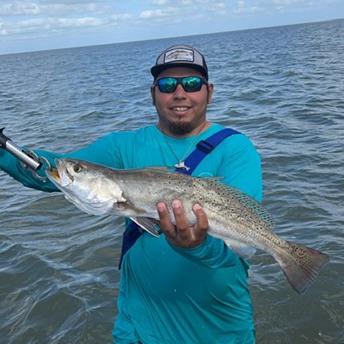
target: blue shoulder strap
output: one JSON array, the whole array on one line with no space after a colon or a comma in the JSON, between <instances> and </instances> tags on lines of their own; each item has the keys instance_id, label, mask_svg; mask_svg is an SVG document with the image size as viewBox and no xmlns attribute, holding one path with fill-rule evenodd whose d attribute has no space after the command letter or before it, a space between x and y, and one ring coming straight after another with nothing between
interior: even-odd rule
<instances>
[{"instance_id":1,"label":"blue shoulder strap","mask_svg":"<svg viewBox=\"0 0 344 344\"><path fill-rule=\"evenodd\" d=\"M205 140L201 140L196 146L195 150L187 157L184 163L186 167L176 168L176 171L182 173L190 175L192 174L202 160L210 153L226 138L234 134L240 133L230 128L226 128L214 134Z\"/></svg>"},{"instance_id":2,"label":"blue shoulder strap","mask_svg":"<svg viewBox=\"0 0 344 344\"><path fill-rule=\"evenodd\" d=\"M196 168L203 159L210 153L225 139L230 136L234 134L240 134L239 132L234 130L230 128L226 128L222 130L217 132L205 140L200 141L196 146L195 150L190 154L184 162L186 167L176 168L175 171L186 174L191 175ZM141 235L143 230L135 223L131 222L123 234L123 238L121 255L119 265L120 270L123 258L126 253L134 244Z\"/></svg>"}]
</instances>

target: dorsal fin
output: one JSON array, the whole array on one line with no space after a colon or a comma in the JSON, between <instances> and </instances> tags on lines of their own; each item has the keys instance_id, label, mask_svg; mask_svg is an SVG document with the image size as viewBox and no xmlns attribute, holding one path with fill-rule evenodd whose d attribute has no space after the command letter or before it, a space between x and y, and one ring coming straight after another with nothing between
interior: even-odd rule
<instances>
[{"instance_id":1,"label":"dorsal fin","mask_svg":"<svg viewBox=\"0 0 344 344\"><path fill-rule=\"evenodd\" d=\"M232 196L238 201L243 204L246 208L248 208L262 220L269 229L272 229L275 225L274 221L272 217L265 207L260 203L252 197L248 195L239 189L235 187L222 183L217 183L218 187L220 188L224 188L228 191L229 191Z\"/></svg>"}]
</instances>

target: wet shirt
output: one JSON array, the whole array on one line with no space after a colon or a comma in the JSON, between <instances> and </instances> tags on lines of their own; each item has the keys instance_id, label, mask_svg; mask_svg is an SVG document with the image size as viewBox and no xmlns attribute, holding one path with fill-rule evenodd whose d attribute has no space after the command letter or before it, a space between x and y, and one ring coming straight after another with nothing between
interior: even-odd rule
<instances>
[{"instance_id":1,"label":"wet shirt","mask_svg":"<svg viewBox=\"0 0 344 344\"><path fill-rule=\"evenodd\" d=\"M223 241L208 235L204 243L198 247L191 249L186 249L170 246L162 234L158 239L145 232L127 253L122 263L120 289L118 300L118 314L113 332L113 337L116 344L142 343L149 344L253 344L255 340L255 333L251 300L247 284L248 263L240 258L227 247ZM166 137L153 125L134 132L111 133L85 148L65 155L40 151L35 152L40 156L45 156L51 161L56 157L67 156L87 160L115 168L141 168L149 166L172 166L178 162L175 155L182 158L196 137L181 139ZM192 175L202 177L221 176L223 182L236 187L260 201L262 196L262 188L260 158L250 140L242 134L236 134L226 139L199 164ZM50 182L44 183L33 179L30 172L24 171L12 156L2 152L0 156L0 167L25 185L46 191L57 191ZM214 123L210 128L200 135L197 141L207 138L224 127Z\"/></svg>"}]
</instances>

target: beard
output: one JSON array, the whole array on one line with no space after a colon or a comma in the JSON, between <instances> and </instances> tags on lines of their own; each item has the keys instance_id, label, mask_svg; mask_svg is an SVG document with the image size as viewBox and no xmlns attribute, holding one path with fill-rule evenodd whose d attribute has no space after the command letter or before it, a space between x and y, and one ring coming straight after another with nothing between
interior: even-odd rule
<instances>
[{"instance_id":1,"label":"beard","mask_svg":"<svg viewBox=\"0 0 344 344\"><path fill-rule=\"evenodd\" d=\"M165 117L158 114L159 115L160 129L161 127L163 133L165 133L163 129L164 128L165 128L173 135L177 137L179 136L181 137L185 136L189 134L197 128L203 121L203 119L199 118L195 118L189 122L170 121L170 120Z\"/></svg>"},{"instance_id":2,"label":"beard","mask_svg":"<svg viewBox=\"0 0 344 344\"><path fill-rule=\"evenodd\" d=\"M170 132L174 135L178 136L182 136L188 134L194 130L195 128L195 127L194 123L170 123L172 122L168 123L168 128Z\"/></svg>"}]
</instances>

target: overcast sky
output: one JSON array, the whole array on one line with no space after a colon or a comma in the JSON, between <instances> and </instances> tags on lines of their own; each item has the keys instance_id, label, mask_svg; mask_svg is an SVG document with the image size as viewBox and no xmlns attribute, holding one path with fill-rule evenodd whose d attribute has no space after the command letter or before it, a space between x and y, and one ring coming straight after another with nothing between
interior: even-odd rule
<instances>
[{"instance_id":1,"label":"overcast sky","mask_svg":"<svg viewBox=\"0 0 344 344\"><path fill-rule=\"evenodd\" d=\"M227 31L321 21L340 18L344 18L344 0L117 0L113 1L107 0L40 0L32 1L26 0L12 1L0 0L0 54L83 46L133 41Z\"/></svg>"}]
</instances>

